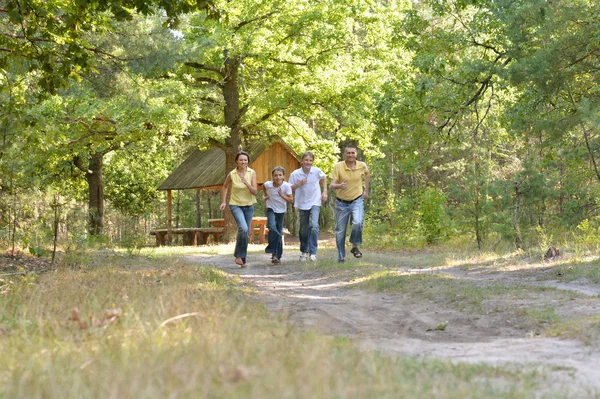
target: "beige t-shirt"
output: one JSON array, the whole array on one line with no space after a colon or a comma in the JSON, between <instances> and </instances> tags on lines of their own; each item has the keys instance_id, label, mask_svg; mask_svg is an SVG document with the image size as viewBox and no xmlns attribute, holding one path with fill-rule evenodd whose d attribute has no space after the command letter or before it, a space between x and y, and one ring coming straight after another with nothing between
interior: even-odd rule
<instances>
[{"instance_id":1,"label":"beige t-shirt","mask_svg":"<svg viewBox=\"0 0 600 399\"><path fill-rule=\"evenodd\" d=\"M354 170L348 168L345 161L341 161L335 165L330 178L337 181L335 182L339 184L346 180L346 189L337 189L336 194L337 198L348 201L351 201L359 197L363 194L363 183L365 174L369 173L368 165L361 161L356 161L356 166Z\"/></svg>"},{"instance_id":2,"label":"beige t-shirt","mask_svg":"<svg viewBox=\"0 0 600 399\"><path fill-rule=\"evenodd\" d=\"M256 197L250 192L237 173L236 168L230 172L231 182L231 194L229 204L231 205L244 206L248 206L256 203ZM245 175L246 181L251 182L254 171L253 169L247 168Z\"/></svg>"}]
</instances>

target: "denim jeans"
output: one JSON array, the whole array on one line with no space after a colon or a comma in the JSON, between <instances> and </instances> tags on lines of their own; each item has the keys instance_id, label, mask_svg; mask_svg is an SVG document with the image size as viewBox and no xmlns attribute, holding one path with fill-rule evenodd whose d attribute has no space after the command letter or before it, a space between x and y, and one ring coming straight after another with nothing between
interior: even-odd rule
<instances>
[{"instance_id":1,"label":"denim jeans","mask_svg":"<svg viewBox=\"0 0 600 399\"><path fill-rule=\"evenodd\" d=\"M350 242L354 246L358 246L362 244L362 237L364 210L364 199L362 196L348 204L339 200L336 200L336 226L335 230L336 238L336 244L338 251L338 260L345 259L345 247L346 231L350 215L352 215L352 227L350 237Z\"/></svg>"},{"instance_id":2,"label":"denim jeans","mask_svg":"<svg viewBox=\"0 0 600 399\"><path fill-rule=\"evenodd\" d=\"M265 249L265 253L270 253L275 255L277 259L281 259L283 251L283 242L282 238L285 213L275 213L272 208L267 208L266 212L268 232L268 244Z\"/></svg>"},{"instance_id":3,"label":"denim jeans","mask_svg":"<svg viewBox=\"0 0 600 399\"><path fill-rule=\"evenodd\" d=\"M303 253L307 253L317 255L319 227L319 221L320 207L315 205L308 210L303 210L299 209L299 215L300 223L299 229L300 251Z\"/></svg>"},{"instance_id":4,"label":"denim jeans","mask_svg":"<svg viewBox=\"0 0 600 399\"><path fill-rule=\"evenodd\" d=\"M254 212L254 205L244 206L230 205L230 209L235 220L238 226L238 231L236 239L236 244L234 254L235 258L240 257L245 264L246 262L247 251L250 234L252 231L252 220Z\"/></svg>"}]
</instances>

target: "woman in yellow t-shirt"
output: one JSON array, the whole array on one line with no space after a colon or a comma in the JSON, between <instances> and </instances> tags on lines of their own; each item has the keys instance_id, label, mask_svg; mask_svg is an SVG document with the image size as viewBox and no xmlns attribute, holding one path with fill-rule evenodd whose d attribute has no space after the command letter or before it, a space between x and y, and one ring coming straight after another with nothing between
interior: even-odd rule
<instances>
[{"instance_id":1,"label":"woman in yellow t-shirt","mask_svg":"<svg viewBox=\"0 0 600 399\"><path fill-rule=\"evenodd\" d=\"M250 160L249 154L243 151L236 154L235 160L237 165L235 169L228 173L221 191L222 197L222 201L220 208L223 212L227 204L227 192L230 185L232 186L229 206L233 216L237 223L238 229L234 254L235 258L235 263L243 268L248 266L246 259L249 239L252 228L252 220L254 212L254 204L256 201L255 195L258 193L256 172L248 167Z\"/></svg>"}]
</instances>

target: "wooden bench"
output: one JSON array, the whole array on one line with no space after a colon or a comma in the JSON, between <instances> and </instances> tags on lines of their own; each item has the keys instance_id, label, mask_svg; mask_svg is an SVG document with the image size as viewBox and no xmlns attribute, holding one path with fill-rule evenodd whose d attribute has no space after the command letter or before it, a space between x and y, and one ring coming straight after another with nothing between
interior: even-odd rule
<instances>
[{"instance_id":1,"label":"wooden bench","mask_svg":"<svg viewBox=\"0 0 600 399\"><path fill-rule=\"evenodd\" d=\"M223 232L223 227L210 227L208 228L175 228L171 230L171 234L179 234L183 235L183 245L203 245L208 243L208 238L211 237L211 242L219 243ZM156 245L161 246L167 244L168 229L156 229L150 231L150 234L156 236Z\"/></svg>"},{"instance_id":2,"label":"wooden bench","mask_svg":"<svg viewBox=\"0 0 600 399\"><path fill-rule=\"evenodd\" d=\"M253 217L252 222L253 226L252 230L252 236L250 242L254 242L254 235L257 235L260 244L264 244L266 241L266 237L268 230L266 227L267 217ZM213 227L218 227L223 228L224 224L224 219L221 218L217 219L208 219L209 224Z\"/></svg>"},{"instance_id":3,"label":"wooden bench","mask_svg":"<svg viewBox=\"0 0 600 399\"><path fill-rule=\"evenodd\" d=\"M204 245L208 243L210 238L210 243L219 243L222 237L224 228L222 227L210 227L208 228L174 228L170 231L172 235L179 234L183 235L183 245ZM266 228L264 224L260 224L259 227L253 227L253 235L256 235L260 244L265 244L268 239L268 228ZM168 230L166 229L156 229L150 231L150 234L156 236L156 246L161 246L166 245ZM285 227L283 230L283 239L285 242L285 236L291 233ZM250 242L254 242L254 236L250 241Z\"/></svg>"}]
</instances>

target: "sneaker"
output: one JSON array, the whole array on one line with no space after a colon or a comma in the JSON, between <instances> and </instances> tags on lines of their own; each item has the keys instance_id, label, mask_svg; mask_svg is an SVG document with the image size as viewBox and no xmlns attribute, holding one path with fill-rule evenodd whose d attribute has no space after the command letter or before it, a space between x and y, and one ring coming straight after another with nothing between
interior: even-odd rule
<instances>
[{"instance_id":1,"label":"sneaker","mask_svg":"<svg viewBox=\"0 0 600 399\"><path fill-rule=\"evenodd\" d=\"M305 261L309 258L309 254L307 253L301 253L300 257L299 258L300 261Z\"/></svg>"},{"instance_id":2,"label":"sneaker","mask_svg":"<svg viewBox=\"0 0 600 399\"><path fill-rule=\"evenodd\" d=\"M338 259L337 262L339 263L343 263L346 261L343 259Z\"/></svg>"},{"instance_id":3,"label":"sneaker","mask_svg":"<svg viewBox=\"0 0 600 399\"><path fill-rule=\"evenodd\" d=\"M317 259L317 258L316 254L311 254L309 257L310 261L316 261Z\"/></svg>"}]
</instances>

